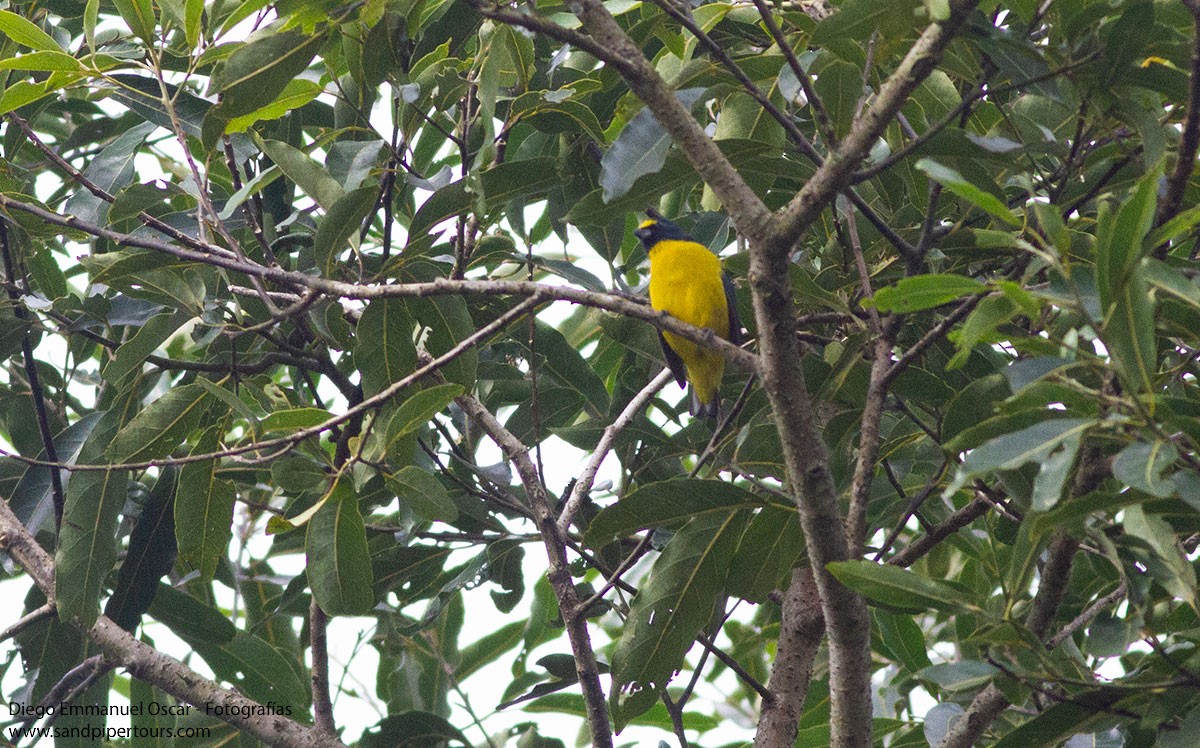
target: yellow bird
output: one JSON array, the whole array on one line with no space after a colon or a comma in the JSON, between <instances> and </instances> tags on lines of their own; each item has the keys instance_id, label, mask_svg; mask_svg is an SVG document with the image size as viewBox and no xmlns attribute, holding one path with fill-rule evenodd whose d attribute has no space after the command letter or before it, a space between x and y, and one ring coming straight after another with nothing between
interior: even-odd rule
<instances>
[{"instance_id":1,"label":"yellow bird","mask_svg":"<svg viewBox=\"0 0 1200 748\"><path fill-rule=\"evenodd\" d=\"M741 343L741 329L732 282L724 272L716 255L705 246L695 241L674 223L652 214L651 218L641 223L634 233L648 252L650 263L649 297L652 307L696 327L707 328L734 344ZM691 415L714 419L719 413L719 391L726 360L717 352L670 333L660 331L659 338L668 366L680 386L691 384Z\"/></svg>"}]
</instances>

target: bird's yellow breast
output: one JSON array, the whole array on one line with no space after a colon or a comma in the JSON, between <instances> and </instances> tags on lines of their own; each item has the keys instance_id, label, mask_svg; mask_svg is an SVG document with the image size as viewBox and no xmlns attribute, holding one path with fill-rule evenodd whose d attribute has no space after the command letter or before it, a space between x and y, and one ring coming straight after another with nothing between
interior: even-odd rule
<instances>
[{"instance_id":1,"label":"bird's yellow breast","mask_svg":"<svg viewBox=\"0 0 1200 748\"><path fill-rule=\"evenodd\" d=\"M711 329L724 339L729 337L728 311L722 277L722 271L718 258L704 246L696 242L679 240L664 240L656 244L649 252L650 266L649 294L652 306L692 325Z\"/></svg>"}]
</instances>

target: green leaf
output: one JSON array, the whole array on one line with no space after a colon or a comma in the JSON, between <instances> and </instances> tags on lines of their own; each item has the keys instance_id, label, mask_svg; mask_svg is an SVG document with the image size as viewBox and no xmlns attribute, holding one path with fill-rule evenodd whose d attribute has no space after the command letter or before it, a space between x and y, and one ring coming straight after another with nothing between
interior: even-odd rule
<instances>
[{"instance_id":1,"label":"green leaf","mask_svg":"<svg viewBox=\"0 0 1200 748\"><path fill-rule=\"evenodd\" d=\"M728 510L695 517L672 538L635 596L612 657L612 696L614 720L619 730L657 700L657 695L680 667L697 634L711 619L721 594L738 539L744 530L744 513Z\"/></svg>"},{"instance_id":2,"label":"green leaf","mask_svg":"<svg viewBox=\"0 0 1200 748\"><path fill-rule=\"evenodd\" d=\"M475 332L475 327L467 301L462 296L436 296L434 297L405 299L404 304L409 316L421 326L425 349L431 356L438 357L446 353ZM461 385L466 391L475 386L480 352L475 348L469 348L439 369L448 381Z\"/></svg>"},{"instance_id":3,"label":"green leaf","mask_svg":"<svg viewBox=\"0 0 1200 748\"><path fill-rule=\"evenodd\" d=\"M640 530L676 522L683 522L698 516L726 517L733 509L761 506L762 502L743 488L724 481L695 479L677 479L647 484L626 495L621 501L602 510L590 523L584 541L585 545L592 548L601 548L616 538Z\"/></svg>"},{"instance_id":4,"label":"green leaf","mask_svg":"<svg viewBox=\"0 0 1200 748\"><path fill-rule=\"evenodd\" d=\"M176 545L173 507L176 497L178 471L172 466L167 466L160 474L144 506L131 535L125 559L122 564L115 587L104 609L105 615L131 634L135 631L143 615L149 608L158 588L159 582L172 568L176 559Z\"/></svg>"},{"instance_id":5,"label":"green leaf","mask_svg":"<svg viewBox=\"0 0 1200 748\"><path fill-rule=\"evenodd\" d=\"M318 225L314 241L314 249L318 265L326 276L333 277L337 276L336 268L341 255L347 248L358 244L357 238L364 220L371 216L379 198L379 188L373 185L355 189L341 196L330 208Z\"/></svg>"},{"instance_id":6,"label":"green leaf","mask_svg":"<svg viewBox=\"0 0 1200 748\"><path fill-rule=\"evenodd\" d=\"M417 355L413 339L414 325L406 310L404 299L384 298L371 301L363 312L358 323L355 341L355 361L361 373L364 395L368 398L412 373L416 366Z\"/></svg>"},{"instance_id":7,"label":"green leaf","mask_svg":"<svg viewBox=\"0 0 1200 748\"><path fill-rule=\"evenodd\" d=\"M203 581L212 580L220 561L226 554L231 537L236 490L232 483L217 476L218 459L185 464L180 471L179 488L174 508L176 535L180 564L186 569L199 571ZM190 454L204 454L218 451L225 428L222 423L205 430Z\"/></svg>"},{"instance_id":8,"label":"green leaf","mask_svg":"<svg viewBox=\"0 0 1200 748\"><path fill-rule=\"evenodd\" d=\"M158 41L155 35L155 18L152 0L112 0L122 18L133 33L149 45L154 46Z\"/></svg>"},{"instance_id":9,"label":"green leaf","mask_svg":"<svg viewBox=\"0 0 1200 748\"><path fill-rule=\"evenodd\" d=\"M171 390L136 415L112 440L107 452L108 456L120 463L137 462L164 458L175 450L200 423L212 403L212 397L202 385L191 384Z\"/></svg>"},{"instance_id":10,"label":"green leaf","mask_svg":"<svg viewBox=\"0 0 1200 748\"><path fill-rule=\"evenodd\" d=\"M1175 494L1175 486L1165 474L1179 456L1177 448L1171 442L1158 439L1153 442L1137 441L1127 446L1118 453L1113 462L1112 469L1114 477L1132 487L1159 498L1167 498Z\"/></svg>"},{"instance_id":11,"label":"green leaf","mask_svg":"<svg viewBox=\"0 0 1200 748\"><path fill-rule=\"evenodd\" d=\"M1152 576L1171 594L1188 603L1194 610L1197 606L1197 580L1195 570L1188 558L1187 553L1169 523L1161 517L1146 513L1141 505L1134 504L1126 508L1122 525L1126 532L1146 542L1150 547L1161 564L1148 564Z\"/></svg>"},{"instance_id":12,"label":"green leaf","mask_svg":"<svg viewBox=\"0 0 1200 748\"><path fill-rule=\"evenodd\" d=\"M1127 387L1137 392L1148 392L1152 390L1157 369L1157 344L1154 328L1154 300L1150 293L1143 264L1138 264L1113 291L1114 297L1109 307L1103 330L1103 340L1113 357Z\"/></svg>"},{"instance_id":13,"label":"green leaf","mask_svg":"<svg viewBox=\"0 0 1200 748\"><path fill-rule=\"evenodd\" d=\"M462 733L444 718L431 713L412 711L388 716L373 727L364 732L359 742L361 748L422 748L426 746L459 744L468 748L472 745Z\"/></svg>"},{"instance_id":14,"label":"green leaf","mask_svg":"<svg viewBox=\"0 0 1200 748\"><path fill-rule=\"evenodd\" d=\"M327 212L331 211L345 193L341 185L321 166L303 152L284 142L273 140L263 140L262 145L263 151L287 177L294 181L302 190Z\"/></svg>"},{"instance_id":15,"label":"green leaf","mask_svg":"<svg viewBox=\"0 0 1200 748\"><path fill-rule=\"evenodd\" d=\"M384 479L391 490L395 492L400 501L424 519L442 522L454 522L458 517L458 508L441 482L431 474L414 465L409 465Z\"/></svg>"},{"instance_id":16,"label":"green leaf","mask_svg":"<svg viewBox=\"0 0 1200 748\"><path fill-rule=\"evenodd\" d=\"M314 81L303 79L294 79L288 83L284 89L274 101L247 114L230 119L225 128L227 133L244 132L259 121L277 120L289 112L302 107L317 97L323 90L322 86Z\"/></svg>"},{"instance_id":17,"label":"green leaf","mask_svg":"<svg viewBox=\"0 0 1200 748\"><path fill-rule=\"evenodd\" d=\"M103 368L103 378L111 384L120 386L126 377L141 370L147 359L183 325L192 318L188 312L172 312L156 315L139 328L132 338L122 344Z\"/></svg>"},{"instance_id":18,"label":"green leaf","mask_svg":"<svg viewBox=\"0 0 1200 748\"><path fill-rule=\"evenodd\" d=\"M906 569L859 560L829 563L827 568L839 582L875 602L889 608L905 611L924 611L929 609L956 612L978 608L970 593L961 586L925 577Z\"/></svg>"},{"instance_id":19,"label":"green leaf","mask_svg":"<svg viewBox=\"0 0 1200 748\"><path fill-rule=\"evenodd\" d=\"M930 274L903 278L894 285L881 289L875 293L873 300L876 308L883 312L893 312L906 313L934 308L963 297L978 294L985 290L984 284L972 278L951 274Z\"/></svg>"},{"instance_id":20,"label":"green leaf","mask_svg":"<svg viewBox=\"0 0 1200 748\"><path fill-rule=\"evenodd\" d=\"M993 216L1013 226L1021 226L1021 219L1012 212L998 198L973 184L957 171L928 158L921 158L914 167L923 172L932 180L940 184L954 194L968 201Z\"/></svg>"},{"instance_id":21,"label":"green leaf","mask_svg":"<svg viewBox=\"0 0 1200 748\"><path fill-rule=\"evenodd\" d=\"M753 516L740 542L730 570L728 586L731 595L756 603L766 603L771 592L786 586L786 577L803 552L803 535L799 525L799 513L793 508L770 505L764 507Z\"/></svg>"},{"instance_id":22,"label":"green leaf","mask_svg":"<svg viewBox=\"0 0 1200 748\"><path fill-rule=\"evenodd\" d=\"M1129 287L1128 278L1145 252L1144 240L1152 227L1156 208L1158 184L1162 176L1162 167L1160 163L1157 168L1151 170L1138 182L1135 190L1122 204L1114 216L1110 203L1103 203L1097 219L1096 232L1096 281L1103 308L1107 311Z\"/></svg>"},{"instance_id":23,"label":"green leaf","mask_svg":"<svg viewBox=\"0 0 1200 748\"><path fill-rule=\"evenodd\" d=\"M425 426L436 414L441 412L456 398L463 394L464 388L457 384L442 384L424 389L406 399L397 409L388 424L388 439L390 443Z\"/></svg>"},{"instance_id":24,"label":"green leaf","mask_svg":"<svg viewBox=\"0 0 1200 748\"><path fill-rule=\"evenodd\" d=\"M134 179L134 160L145 139L156 127L150 123L142 123L124 131L97 153L83 170L84 176L92 183L111 194L115 194L131 184ZM77 190L72 193L66 204L66 211L85 222L106 224L110 205L87 190Z\"/></svg>"},{"instance_id":25,"label":"green leaf","mask_svg":"<svg viewBox=\"0 0 1200 748\"><path fill-rule=\"evenodd\" d=\"M237 628L220 610L204 603L188 594L169 585L160 582L158 591L153 600L149 612L151 617L167 626L173 632L190 643L205 641L218 644L231 641L238 632Z\"/></svg>"},{"instance_id":26,"label":"green leaf","mask_svg":"<svg viewBox=\"0 0 1200 748\"><path fill-rule=\"evenodd\" d=\"M83 627L90 627L99 614L99 598L105 580L116 562L116 531L119 514L127 499L128 473L123 470L74 472L66 486L65 504L58 547L55 556L55 599L60 619L68 621L76 618ZM105 451L120 423L122 412L114 409L106 413L93 429L80 449L80 460L85 463L103 462Z\"/></svg>"},{"instance_id":27,"label":"green leaf","mask_svg":"<svg viewBox=\"0 0 1200 748\"><path fill-rule=\"evenodd\" d=\"M863 75L861 70L853 64L839 60L835 60L822 68L814 84L814 89L827 111L836 135L841 138L848 132L853 121L859 102L863 96Z\"/></svg>"},{"instance_id":28,"label":"green leaf","mask_svg":"<svg viewBox=\"0 0 1200 748\"><path fill-rule=\"evenodd\" d=\"M131 704L145 705L139 709L131 710L130 725L132 729L131 748L174 748L174 732L177 723L175 713L176 703L163 692L138 678L131 678L129 698Z\"/></svg>"},{"instance_id":29,"label":"green leaf","mask_svg":"<svg viewBox=\"0 0 1200 748\"><path fill-rule=\"evenodd\" d=\"M913 620L912 616L892 613L875 607L871 611L881 642L890 654L891 658L911 673L916 673L931 665L927 649L926 635L920 626Z\"/></svg>"},{"instance_id":30,"label":"green leaf","mask_svg":"<svg viewBox=\"0 0 1200 748\"><path fill-rule=\"evenodd\" d=\"M324 612L331 616L346 615L361 615L369 613L375 604L372 570L363 521L356 496L346 480L338 481L329 499L312 518L308 524L305 544L307 559L307 573L314 597Z\"/></svg>"},{"instance_id":31,"label":"green leaf","mask_svg":"<svg viewBox=\"0 0 1200 748\"><path fill-rule=\"evenodd\" d=\"M535 320L535 348L538 355L541 369L549 372L561 386L576 391L589 406L589 414L599 418L607 413L609 405L609 395L603 381L575 347L571 345L562 333L540 320Z\"/></svg>"},{"instance_id":32,"label":"green leaf","mask_svg":"<svg viewBox=\"0 0 1200 748\"><path fill-rule=\"evenodd\" d=\"M85 70L84 66L75 58L65 53L58 51L39 51L5 59L0 61L0 69L53 72L59 71L80 72Z\"/></svg>"},{"instance_id":33,"label":"green leaf","mask_svg":"<svg viewBox=\"0 0 1200 748\"><path fill-rule=\"evenodd\" d=\"M212 147L224 132L228 123L236 118L252 113L275 101L291 82L303 72L325 40L325 32L305 34L293 29L261 37L240 47L219 68L210 81L210 93L220 94L220 102L205 115L202 140L206 147Z\"/></svg>"},{"instance_id":34,"label":"green leaf","mask_svg":"<svg viewBox=\"0 0 1200 748\"><path fill-rule=\"evenodd\" d=\"M195 650L212 669L218 678L232 684L243 694L263 704L273 702L282 708L289 707L296 713L307 713L309 701L309 691L288 656L257 636L239 631L233 638L223 643L200 640L190 641Z\"/></svg>"},{"instance_id":35,"label":"green leaf","mask_svg":"<svg viewBox=\"0 0 1200 748\"><path fill-rule=\"evenodd\" d=\"M276 411L269 414L261 420L261 427L263 431L296 431L317 426L331 419L333 415L328 410L312 407L306 407Z\"/></svg>"},{"instance_id":36,"label":"green leaf","mask_svg":"<svg viewBox=\"0 0 1200 748\"><path fill-rule=\"evenodd\" d=\"M1039 422L1018 431L996 437L969 452L961 463L956 477L944 495L949 496L968 481L978 476L1001 470L1014 470L1030 462L1039 462L1045 459L1065 441L1081 436L1096 423L1089 419L1068 418L1062 419L1057 418Z\"/></svg>"},{"instance_id":37,"label":"green leaf","mask_svg":"<svg viewBox=\"0 0 1200 748\"><path fill-rule=\"evenodd\" d=\"M1060 445L1041 461L1038 474L1035 480L1031 500L1032 511L1045 512L1053 508L1062 497L1079 449L1082 443L1082 437L1077 434L1063 441Z\"/></svg>"},{"instance_id":38,"label":"green leaf","mask_svg":"<svg viewBox=\"0 0 1200 748\"><path fill-rule=\"evenodd\" d=\"M626 124L602 158L599 183L603 191L603 199L606 204L626 194L640 177L658 172L664 165L671 142L671 137L653 115L648 108L643 108ZM704 89L695 88L676 91L676 96L684 107L689 109L698 100Z\"/></svg>"},{"instance_id":39,"label":"green leaf","mask_svg":"<svg viewBox=\"0 0 1200 748\"><path fill-rule=\"evenodd\" d=\"M23 17L7 10L0 10L0 31L17 44L37 50L61 52L61 47L45 32L39 27Z\"/></svg>"}]
</instances>

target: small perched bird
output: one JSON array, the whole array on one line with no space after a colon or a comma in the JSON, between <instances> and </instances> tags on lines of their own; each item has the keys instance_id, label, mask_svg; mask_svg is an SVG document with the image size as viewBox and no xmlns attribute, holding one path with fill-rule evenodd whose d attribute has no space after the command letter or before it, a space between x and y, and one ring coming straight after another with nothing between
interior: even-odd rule
<instances>
[{"instance_id":1,"label":"small perched bird","mask_svg":"<svg viewBox=\"0 0 1200 748\"><path fill-rule=\"evenodd\" d=\"M741 326L732 284L714 253L690 237L675 224L649 211L650 218L640 224L634 233L646 249L650 260L649 296L652 307L697 327L707 328L734 344L741 343ZM659 331L659 338L668 366L680 386L691 384L691 415L714 419L719 413L719 389L726 360L717 352L670 333Z\"/></svg>"}]
</instances>

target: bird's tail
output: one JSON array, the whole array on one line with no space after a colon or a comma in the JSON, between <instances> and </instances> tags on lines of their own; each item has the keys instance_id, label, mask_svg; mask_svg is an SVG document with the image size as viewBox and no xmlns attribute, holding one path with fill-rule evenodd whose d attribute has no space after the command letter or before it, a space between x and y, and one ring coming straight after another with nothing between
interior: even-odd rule
<instances>
[{"instance_id":1,"label":"bird's tail","mask_svg":"<svg viewBox=\"0 0 1200 748\"><path fill-rule=\"evenodd\" d=\"M711 420L716 420L720 413L720 397L715 391L712 397L708 402L701 402L697 393L696 388L690 386L691 402L690 412L693 416Z\"/></svg>"}]
</instances>

